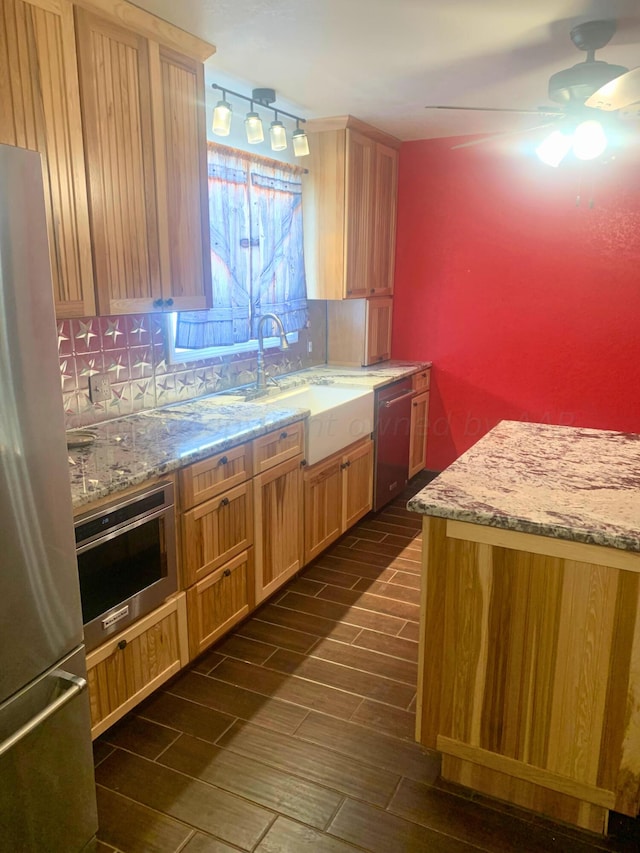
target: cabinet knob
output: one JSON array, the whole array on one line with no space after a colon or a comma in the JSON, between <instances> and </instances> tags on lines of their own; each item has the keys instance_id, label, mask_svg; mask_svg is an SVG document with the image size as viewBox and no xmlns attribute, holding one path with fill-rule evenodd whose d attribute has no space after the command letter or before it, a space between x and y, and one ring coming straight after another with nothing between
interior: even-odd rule
<instances>
[{"instance_id":1,"label":"cabinet knob","mask_svg":"<svg viewBox=\"0 0 640 853\"><path fill-rule=\"evenodd\" d=\"M342 470L346 469L347 465L347 463L341 463L340 466L341 470Z\"/></svg>"},{"instance_id":2,"label":"cabinet knob","mask_svg":"<svg viewBox=\"0 0 640 853\"><path fill-rule=\"evenodd\" d=\"M225 577L229 577L231 574L231 569L228 568L223 571L223 576Z\"/></svg>"},{"instance_id":3,"label":"cabinet knob","mask_svg":"<svg viewBox=\"0 0 640 853\"><path fill-rule=\"evenodd\" d=\"M283 440L287 438L288 436L287 430L280 433L280 439Z\"/></svg>"},{"instance_id":4,"label":"cabinet knob","mask_svg":"<svg viewBox=\"0 0 640 853\"><path fill-rule=\"evenodd\" d=\"M412 405L413 405L414 408L417 407L418 403L414 401Z\"/></svg>"},{"instance_id":5,"label":"cabinet knob","mask_svg":"<svg viewBox=\"0 0 640 853\"><path fill-rule=\"evenodd\" d=\"M375 288L371 288L370 291L371 294L374 294L375 292Z\"/></svg>"},{"instance_id":6,"label":"cabinet knob","mask_svg":"<svg viewBox=\"0 0 640 853\"><path fill-rule=\"evenodd\" d=\"M123 650L125 649L127 645L127 639L123 639L118 642L117 647L118 649Z\"/></svg>"},{"instance_id":7,"label":"cabinet knob","mask_svg":"<svg viewBox=\"0 0 640 853\"><path fill-rule=\"evenodd\" d=\"M168 308L169 307L173 306L174 302L173 298L167 298L169 299L165 300L165 304Z\"/></svg>"},{"instance_id":8,"label":"cabinet knob","mask_svg":"<svg viewBox=\"0 0 640 853\"><path fill-rule=\"evenodd\" d=\"M300 463L300 467L304 467L308 464L306 459L302 459Z\"/></svg>"},{"instance_id":9,"label":"cabinet knob","mask_svg":"<svg viewBox=\"0 0 640 853\"><path fill-rule=\"evenodd\" d=\"M160 298L153 300L153 306L156 308L162 308L163 304L163 300Z\"/></svg>"},{"instance_id":10,"label":"cabinet knob","mask_svg":"<svg viewBox=\"0 0 640 853\"><path fill-rule=\"evenodd\" d=\"M228 457L225 455L220 458L218 462L219 465L226 465L228 462Z\"/></svg>"},{"instance_id":11,"label":"cabinet knob","mask_svg":"<svg viewBox=\"0 0 640 853\"><path fill-rule=\"evenodd\" d=\"M225 497L220 502L220 506L225 506L229 505L229 499Z\"/></svg>"}]
</instances>

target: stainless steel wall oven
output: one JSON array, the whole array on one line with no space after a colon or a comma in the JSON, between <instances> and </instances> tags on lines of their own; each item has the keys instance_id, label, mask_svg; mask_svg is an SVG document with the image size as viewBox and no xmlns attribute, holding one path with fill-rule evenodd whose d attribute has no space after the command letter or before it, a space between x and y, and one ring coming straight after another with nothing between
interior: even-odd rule
<instances>
[{"instance_id":1,"label":"stainless steel wall oven","mask_svg":"<svg viewBox=\"0 0 640 853\"><path fill-rule=\"evenodd\" d=\"M177 589L174 488L170 481L162 481L149 488L104 505L77 518L75 524L75 535L86 649L94 648L114 633L155 608Z\"/></svg>"}]
</instances>

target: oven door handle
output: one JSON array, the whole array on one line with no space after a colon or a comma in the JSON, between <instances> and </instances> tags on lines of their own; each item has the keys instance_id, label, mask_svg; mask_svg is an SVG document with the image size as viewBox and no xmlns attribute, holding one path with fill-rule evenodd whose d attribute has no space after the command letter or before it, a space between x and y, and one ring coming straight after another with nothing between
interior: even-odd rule
<instances>
[{"instance_id":1,"label":"oven door handle","mask_svg":"<svg viewBox=\"0 0 640 853\"><path fill-rule=\"evenodd\" d=\"M114 528L103 536L100 536L76 547L76 554L79 555L103 543L107 542L149 522L165 515L174 515L174 504L160 508L153 512L137 518L133 519L125 525Z\"/></svg>"},{"instance_id":2,"label":"oven door handle","mask_svg":"<svg viewBox=\"0 0 640 853\"><path fill-rule=\"evenodd\" d=\"M383 408L388 409L403 401L411 398L415 396L415 392L412 390L389 400L385 401L381 401L379 404L379 408Z\"/></svg>"}]
</instances>

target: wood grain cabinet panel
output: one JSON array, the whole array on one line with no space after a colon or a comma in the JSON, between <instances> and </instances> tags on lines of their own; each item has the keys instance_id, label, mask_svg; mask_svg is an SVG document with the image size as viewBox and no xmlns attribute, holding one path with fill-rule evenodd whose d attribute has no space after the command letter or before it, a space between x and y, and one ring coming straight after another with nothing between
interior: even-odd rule
<instances>
[{"instance_id":1,"label":"wood grain cabinet panel","mask_svg":"<svg viewBox=\"0 0 640 853\"><path fill-rule=\"evenodd\" d=\"M329 361L333 364L353 366L365 366L389 359L391 354L392 320L392 305L393 301L391 297L375 297L359 300L327 301L327 344Z\"/></svg>"},{"instance_id":2,"label":"wood grain cabinet panel","mask_svg":"<svg viewBox=\"0 0 640 853\"><path fill-rule=\"evenodd\" d=\"M254 476L254 490L256 605L265 599L303 566L303 507L302 454Z\"/></svg>"},{"instance_id":3,"label":"wood grain cabinet panel","mask_svg":"<svg viewBox=\"0 0 640 853\"><path fill-rule=\"evenodd\" d=\"M82 317L95 313L94 289L80 105L75 36L72 6L65 0L3 0L0 9L0 142L41 152L54 294L57 317Z\"/></svg>"},{"instance_id":4,"label":"wood grain cabinet panel","mask_svg":"<svg viewBox=\"0 0 640 853\"><path fill-rule=\"evenodd\" d=\"M92 733L94 739L189 662L185 594L181 593L87 655L87 664Z\"/></svg>"},{"instance_id":5,"label":"wood grain cabinet panel","mask_svg":"<svg viewBox=\"0 0 640 853\"><path fill-rule=\"evenodd\" d=\"M347 155L346 160L346 199L345 244L347 248L345 263L345 296L352 298L364 297L368 294L372 275L372 257L374 242L375 219L371 212L374 206L375 154L375 142L361 133L347 129L346 134Z\"/></svg>"},{"instance_id":6,"label":"wood grain cabinet panel","mask_svg":"<svg viewBox=\"0 0 640 853\"><path fill-rule=\"evenodd\" d=\"M372 267L369 294L380 296L392 294L394 277L396 233L398 164L398 150L376 142L375 156L374 205L374 234L372 244Z\"/></svg>"},{"instance_id":7,"label":"wood grain cabinet panel","mask_svg":"<svg viewBox=\"0 0 640 853\"><path fill-rule=\"evenodd\" d=\"M244 482L252 476L252 442L248 442L214 455L184 468L179 471L180 498L182 509L188 509L223 492L232 487Z\"/></svg>"},{"instance_id":8,"label":"wood grain cabinet panel","mask_svg":"<svg viewBox=\"0 0 640 853\"><path fill-rule=\"evenodd\" d=\"M249 613L253 605L254 578L253 569L253 548L240 554L216 571L187 590L187 606L189 617L189 647L191 659L206 650L209 646Z\"/></svg>"},{"instance_id":9,"label":"wood grain cabinet panel","mask_svg":"<svg viewBox=\"0 0 640 853\"><path fill-rule=\"evenodd\" d=\"M253 496L250 483L244 483L209 500L186 512L182 515L183 535L183 582L188 586L198 581L251 545L253 541Z\"/></svg>"},{"instance_id":10,"label":"wood grain cabinet panel","mask_svg":"<svg viewBox=\"0 0 640 853\"><path fill-rule=\"evenodd\" d=\"M206 145L203 65L144 36L84 8L75 8L86 161L89 180L89 202L98 308L100 314L203 309L210 305L210 266L206 165Z\"/></svg>"},{"instance_id":11,"label":"wood grain cabinet panel","mask_svg":"<svg viewBox=\"0 0 640 853\"><path fill-rule=\"evenodd\" d=\"M410 428L409 475L409 479L426 468L426 448L428 421L429 399L429 391L417 395L412 401Z\"/></svg>"},{"instance_id":12,"label":"wood grain cabinet panel","mask_svg":"<svg viewBox=\"0 0 640 853\"><path fill-rule=\"evenodd\" d=\"M254 470L256 474L260 473L296 456L304 451L304 421L299 421L255 439L253 443L253 450Z\"/></svg>"},{"instance_id":13,"label":"wood grain cabinet panel","mask_svg":"<svg viewBox=\"0 0 640 853\"><path fill-rule=\"evenodd\" d=\"M311 561L354 524L372 509L373 472L373 442L367 438L324 460L304 470L304 554L305 564Z\"/></svg>"}]
</instances>

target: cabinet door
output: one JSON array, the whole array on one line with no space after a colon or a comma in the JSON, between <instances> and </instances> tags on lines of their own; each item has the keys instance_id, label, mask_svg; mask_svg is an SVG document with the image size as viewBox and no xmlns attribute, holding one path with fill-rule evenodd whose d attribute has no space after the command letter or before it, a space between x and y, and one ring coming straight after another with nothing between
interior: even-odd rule
<instances>
[{"instance_id":1,"label":"cabinet door","mask_svg":"<svg viewBox=\"0 0 640 853\"><path fill-rule=\"evenodd\" d=\"M155 165L158 205L159 233L168 237L160 240L162 289L165 306L177 310L198 310L210 307L211 291L211 260L209 242L208 188L206 153L204 70L202 63L150 42L151 77L154 108Z\"/></svg>"},{"instance_id":2,"label":"cabinet door","mask_svg":"<svg viewBox=\"0 0 640 853\"><path fill-rule=\"evenodd\" d=\"M183 468L179 472L180 500L182 509L186 510L244 482L252 476L252 446L250 441L229 449Z\"/></svg>"},{"instance_id":3,"label":"cabinet door","mask_svg":"<svg viewBox=\"0 0 640 853\"><path fill-rule=\"evenodd\" d=\"M95 313L92 260L77 69L75 36L72 6L65 0L3 0L0 12L0 142L41 152L56 314L60 317L82 317Z\"/></svg>"},{"instance_id":4,"label":"cabinet door","mask_svg":"<svg viewBox=\"0 0 640 853\"><path fill-rule=\"evenodd\" d=\"M373 474L373 442L368 439L344 455L342 462L343 480L343 531L348 529L371 510L372 506Z\"/></svg>"},{"instance_id":5,"label":"cabinet door","mask_svg":"<svg viewBox=\"0 0 640 853\"><path fill-rule=\"evenodd\" d=\"M372 249L372 274L369 293L373 295L390 295L393 291L395 252L398 152L393 148L377 143L375 159L374 237Z\"/></svg>"},{"instance_id":6,"label":"cabinet door","mask_svg":"<svg viewBox=\"0 0 640 853\"><path fill-rule=\"evenodd\" d=\"M191 659L206 650L210 645L250 612L252 604L254 579L253 572L253 549L249 549L236 557L211 575L187 590L187 607L189 638L189 650Z\"/></svg>"},{"instance_id":7,"label":"cabinet door","mask_svg":"<svg viewBox=\"0 0 640 853\"><path fill-rule=\"evenodd\" d=\"M183 578L185 587L204 578L219 566L250 546L253 540L253 496L249 482L241 485L197 506L183 514Z\"/></svg>"},{"instance_id":8,"label":"cabinet door","mask_svg":"<svg viewBox=\"0 0 640 853\"><path fill-rule=\"evenodd\" d=\"M363 365L368 365L389 359L391 354L392 314L392 297L367 299L367 311Z\"/></svg>"},{"instance_id":9,"label":"cabinet door","mask_svg":"<svg viewBox=\"0 0 640 853\"><path fill-rule=\"evenodd\" d=\"M89 200L98 306L99 314L146 312L157 310L154 301L162 298L160 274L149 57L148 41L142 36L117 26L80 8L76 8L79 67L87 168L89 179Z\"/></svg>"},{"instance_id":10,"label":"cabinet door","mask_svg":"<svg viewBox=\"0 0 640 853\"><path fill-rule=\"evenodd\" d=\"M298 456L253 478L254 489L256 604L265 599L302 567L303 551L303 496L301 467L302 455Z\"/></svg>"},{"instance_id":11,"label":"cabinet door","mask_svg":"<svg viewBox=\"0 0 640 853\"><path fill-rule=\"evenodd\" d=\"M410 447L409 470L408 474L410 478L424 469L426 465L426 445L429 399L429 392L427 391L416 396L412 402L410 429Z\"/></svg>"},{"instance_id":12,"label":"cabinet door","mask_svg":"<svg viewBox=\"0 0 640 853\"><path fill-rule=\"evenodd\" d=\"M345 265L346 297L359 298L365 296L369 293L372 264L372 257L374 233L373 193L375 142L359 133L348 129L347 134L346 214L345 229L346 258Z\"/></svg>"},{"instance_id":13,"label":"cabinet door","mask_svg":"<svg viewBox=\"0 0 640 853\"><path fill-rule=\"evenodd\" d=\"M333 457L304 471L304 560L307 564L340 536L343 531L342 524L342 479L343 475L340 457Z\"/></svg>"},{"instance_id":14,"label":"cabinet door","mask_svg":"<svg viewBox=\"0 0 640 853\"><path fill-rule=\"evenodd\" d=\"M87 673L93 738L97 737L132 708L188 663L188 650L185 594L183 592L87 655Z\"/></svg>"},{"instance_id":15,"label":"cabinet door","mask_svg":"<svg viewBox=\"0 0 640 853\"><path fill-rule=\"evenodd\" d=\"M260 473L276 466L283 462L296 456L304 451L304 424L301 420L254 439L253 446L254 473Z\"/></svg>"}]
</instances>

